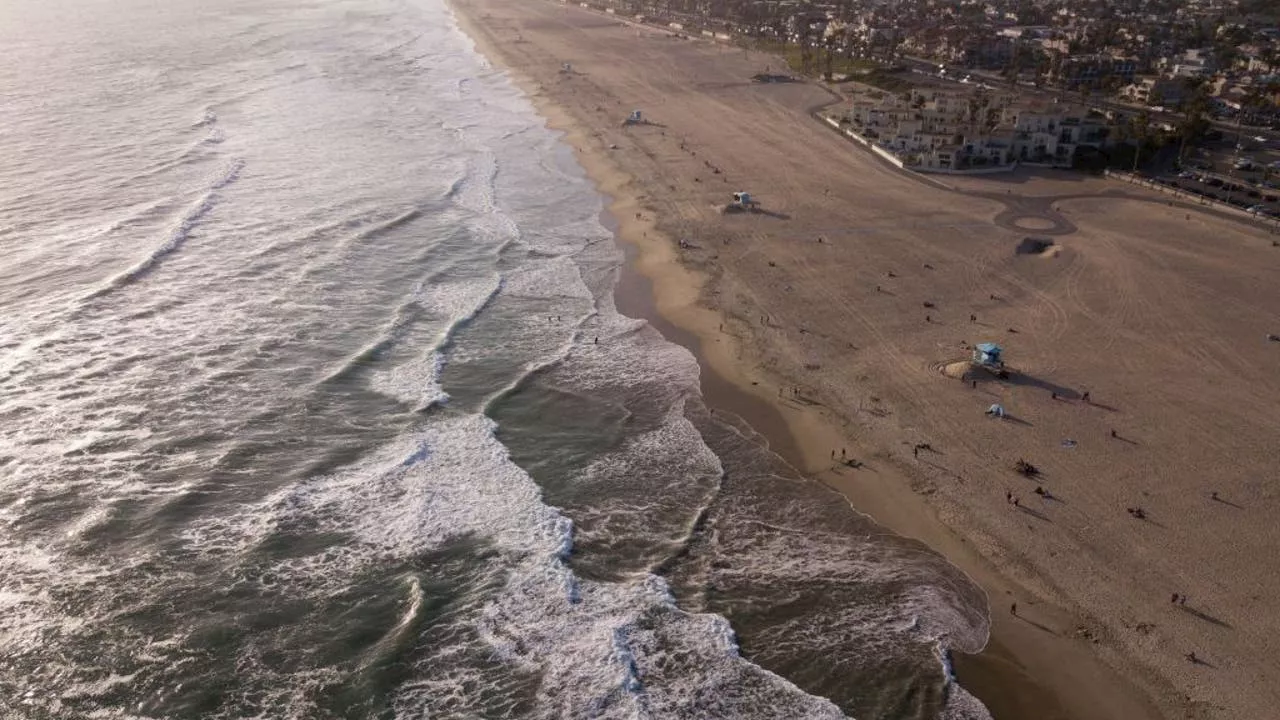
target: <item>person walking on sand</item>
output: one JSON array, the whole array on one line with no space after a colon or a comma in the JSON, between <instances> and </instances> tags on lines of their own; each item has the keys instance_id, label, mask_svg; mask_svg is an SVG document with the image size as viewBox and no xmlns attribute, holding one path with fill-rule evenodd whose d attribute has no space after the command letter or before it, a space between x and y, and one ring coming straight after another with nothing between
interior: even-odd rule
<instances>
[{"instance_id":1,"label":"person walking on sand","mask_svg":"<svg viewBox=\"0 0 1280 720\"><path fill-rule=\"evenodd\" d=\"M1010 608L1010 612L1012 616L1017 616L1017 603L1012 601Z\"/></svg>"}]
</instances>

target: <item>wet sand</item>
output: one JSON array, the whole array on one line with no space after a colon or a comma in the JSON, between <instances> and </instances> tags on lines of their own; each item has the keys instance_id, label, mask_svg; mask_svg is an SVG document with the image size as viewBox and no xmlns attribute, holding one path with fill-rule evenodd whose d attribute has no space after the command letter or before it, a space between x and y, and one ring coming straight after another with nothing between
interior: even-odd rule
<instances>
[{"instance_id":1,"label":"wet sand","mask_svg":"<svg viewBox=\"0 0 1280 720\"><path fill-rule=\"evenodd\" d=\"M616 18L549 2L457 0L468 30L492 59L518 69L515 77L572 145L587 172L612 202L620 236L635 252L618 292L622 310L651 319L669 338L697 350L709 405L743 416L791 463L845 493L855 507L902 534L925 541L975 578L992 598L992 641L985 653L957 662L958 677L1001 718L1265 717L1277 700L1280 672L1275 665L1280 534L1268 518L1275 509L1273 431L1280 423L1280 347L1263 340L1279 313L1280 255L1269 235L1249 224L1168 204L1167 199L1116 182L1053 171L924 182L887 167L807 114L833 97L812 84L753 85L748 77L778 64L777 59L622 23ZM938 372L984 339L1002 343L1018 373L1008 381L977 373L977 388ZM718 207L732 190L750 190L767 212L723 216ZM860 471L831 467L829 452L846 446L867 465ZM1029 234L1053 240L1053 252L1018 255L1014 249ZM1024 457L1045 470L1035 482L1012 473L1012 462ZM620 120L637 107L657 124L624 128ZM1014 416L1004 422L985 418L982 410L997 400ZM1190 596L1188 607L1169 603L1173 591ZM1125 515L1135 504L1147 510L1147 521ZM1032 494L1036 484L1048 487L1054 500Z\"/></svg>"}]
</instances>

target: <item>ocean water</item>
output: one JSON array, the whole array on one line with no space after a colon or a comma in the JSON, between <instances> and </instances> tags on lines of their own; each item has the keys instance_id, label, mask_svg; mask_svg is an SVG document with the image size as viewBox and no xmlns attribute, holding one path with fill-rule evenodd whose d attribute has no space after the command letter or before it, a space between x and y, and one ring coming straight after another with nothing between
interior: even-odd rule
<instances>
[{"instance_id":1,"label":"ocean water","mask_svg":"<svg viewBox=\"0 0 1280 720\"><path fill-rule=\"evenodd\" d=\"M0 475L0 718L984 718L985 710L948 678L947 650L976 651L987 639L986 597L966 577L924 547L885 533L834 494L792 472L745 423L703 405L694 357L612 304L623 253L600 221L601 201L565 146L508 79L476 53L440 0L8 0L0 11Z\"/></svg>"}]
</instances>

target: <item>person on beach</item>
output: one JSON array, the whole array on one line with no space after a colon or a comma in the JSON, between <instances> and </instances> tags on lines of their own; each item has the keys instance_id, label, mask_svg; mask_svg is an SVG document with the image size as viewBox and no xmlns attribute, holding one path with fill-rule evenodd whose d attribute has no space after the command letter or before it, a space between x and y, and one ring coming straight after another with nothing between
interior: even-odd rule
<instances>
[{"instance_id":1,"label":"person on beach","mask_svg":"<svg viewBox=\"0 0 1280 720\"><path fill-rule=\"evenodd\" d=\"M1017 614L1017 603L1013 602L1010 607L1010 611L1011 615L1016 616Z\"/></svg>"},{"instance_id":2,"label":"person on beach","mask_svg":"<svg viewBox=\"0 0 1280 720\"><path fill-rule=\"evenodd\" d=\"M1085 403L1089 403L1091 399L1090 392L1086 391L1082 394L1082 399Z\"/></svg>"},{"instance_id":3,"label":"person on beach","mask_svg":"<svg viewBox=\"0 0 1280 720\"><path fill-rule=\"evenodd\" d=\"M1114 428L1110 430L1110 435L1113 439L1118 437L1117 432Z\"/></svg>"}]
</instances>

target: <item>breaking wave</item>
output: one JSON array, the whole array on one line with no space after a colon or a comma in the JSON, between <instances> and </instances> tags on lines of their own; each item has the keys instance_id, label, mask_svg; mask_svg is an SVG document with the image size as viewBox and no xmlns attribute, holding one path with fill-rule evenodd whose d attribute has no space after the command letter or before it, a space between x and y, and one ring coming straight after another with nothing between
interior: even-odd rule
<instances>
[{"instance_id":1,"label":"breaking wave","mask_svg":"<svg viewBox=\"0 0 1280 720\"><path fill-rule=\"evenodd\" d=\"M236 181L245 163L237 159L228 164L210 184L205 192L187 207L177 219L162 242L151 250L147 255L132 266L107 281L104 285L85 296L84 300L89 301L103 297L139 280L149 273L165 258L180 249L198 223L215 206L219 191Z\"/></svg>"}]
</instances>

